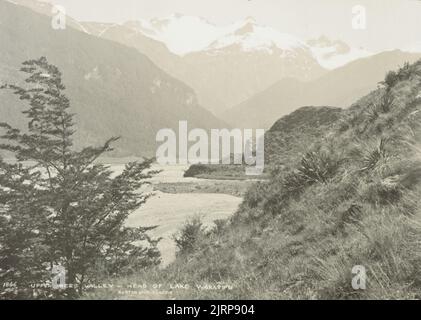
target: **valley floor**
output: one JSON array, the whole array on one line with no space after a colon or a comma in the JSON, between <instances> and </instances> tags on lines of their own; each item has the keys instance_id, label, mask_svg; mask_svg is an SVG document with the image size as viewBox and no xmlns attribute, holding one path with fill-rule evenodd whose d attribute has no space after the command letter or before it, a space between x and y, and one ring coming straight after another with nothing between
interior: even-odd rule
<instances>
[{"instance_id":1,"label":"valley floor","mask_svg":"<svg viewBox=\"0 0 421 320\"><path fill-rule=\"evenodd\" d=\"M153 170L162 171L151 179L153 194L143 206L129 217L126 224L131 227L148 226L157 226L157 228L151 231L150 235L156 238L162 238L158 246L162 256L161 268L174 261L177 249L173 238L187 221L196 218L200 218L206 228L213 228L214 221L230 218L237 210L247 189L253 181L237 180L210 180L184 177L186 166L154 166ZM117 166L112 166L114 171L118 172L121 168Z\"/></svg>"}]
</instances>

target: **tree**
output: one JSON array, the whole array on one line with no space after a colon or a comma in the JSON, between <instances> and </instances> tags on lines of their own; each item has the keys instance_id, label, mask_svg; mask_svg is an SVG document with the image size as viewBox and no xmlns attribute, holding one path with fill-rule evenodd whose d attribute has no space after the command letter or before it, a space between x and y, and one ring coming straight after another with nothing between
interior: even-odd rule
<instances>
[{"instance_id":1,"label":"tree","mask_svg":"<svg viewBox=\"0 0 421 320\"><path fill-rule=\"evenodd\" d=\"M70 298L82 294L86 285L102 276L98 272L113 276L130 273L138 269L156 265L161 261L157 246L158 240L151 239L147 233L151 228L130 228L124 225L128 215L145 203L149 195L139 191L154 173L150 170L151 160L127 164L123 172L114 178L109 167L97 163L97 159L112 149L111 144L119 139L111 138L100 147L87 147L77 152L72 144L75 131L73 116L70 112L70 101L65 95L60 71L44 58L24 62L21 71L28 75L25 81L30 88L7 84L1 88L12 90L20 99L29 102L29 108L22 113L29 119L26 133L5 123L0 123L3 133L0 151L12 153L16 161L11 164L0 159L0 283L15 284L0 290L0 294L6 296L29 297L34 291L27 288L32 284L51 281L51 272L54 266L62 266L66 271L66 283L70 285L59 294ZM58 291L42 290L42 297L53 297Z\"/></svg>"}]
</instances>

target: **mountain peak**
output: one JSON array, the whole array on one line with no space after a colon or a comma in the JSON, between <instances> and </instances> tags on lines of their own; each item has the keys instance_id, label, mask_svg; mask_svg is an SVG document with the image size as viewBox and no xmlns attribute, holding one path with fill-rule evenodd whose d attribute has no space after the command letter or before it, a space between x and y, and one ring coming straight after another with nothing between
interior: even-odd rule
<instances>
[{"instance_id":1,"label":"mountain peak","mask_svg":"<svg viewBox=\"0 0 421 320\"><path fill-rule=\"evenodd\" d=\"M249 16L245 18L244 21L246 23L254 23L252 24L256 23L256 19L254 17L250 16Z\"/></svg>"},{"instance_id":2,"label":"mountain peak","mask_svg":"<svg viewBox=\"0 0 421 320\"><path fill-rule=\"evenodd\" d=\"M251 22L248 22L234 32L234 34L238 36L242 36L246 34L251 33L255 30L255 23Z\"/></svg>"},{"instance_id":3,"label":"mountain peak","mask_svg":"<svg viewBox=\"0 0 421 320\"><path fill-rule=\"evenodd\" d=\"M307 41L307 45L312 49L313 54L318 61L320 65L327 69L335 69L355 60L374 54L362 48L355 48L351 47L343 41L337 40L333 40L323 35L316 39L312 39Z\"/></svg>"},{"instance_id":4,"label":"mountain peak","mask_svg":"<svg viewBox=\"0 0 421 320\"><path fill-rule=\"evenodd\" d=\"M255 18L250 16L231 24L224 26L218 26L201 17L185 15L181 13L175 13L163 18L155 18L149 21L143 21L127 23L125 25L142 33L146 36L160 42L164 43L171 52L180 56L196 52L205 52L209 54L215 54L225 49L232 50L240 50L246 52L265 52L269 54L279 54L283 56L294 54L299 50L305 50L326 69L334 69L354 60L372 54L362 49L352 48L342 41L332 40L323 35L316 39L305 42L290 34L284 33L272 27L258 24Z\"/></svg>"},{"instance_id":5,"label":"mountain peak","mask_svg":"<svg viewBox=\"0 0 421 320\"><path fill-rule=\"evenodd\" d=\"M170 16L178 19L184 17L185 15L181 13L177 12L175 13L174 13Z\"/></svg>"},{"instance_id":6,"label":"mountain peak","mask_svg":"<svg viewBox=\"0 0 421 320\"><path fill-rule=\"evenodd\" d=\"M190 16L179 13L175 13L163 18L155 18L149 21L143 21L139 23L126 23L125 25L137 30L147 36L165 44L171 52L180 56L195 52L218 50L225 48L234 46L240 48L245 51L260 51L264 50L271 53L275 47L284 51L291 51L298 47L303 48L308 47L305 43L291 35L284 34L270 27L258 25L255 19L251 16L247 17L240 21L224 26L217 26L202 17Z\"/></svg>"}]
</instances>

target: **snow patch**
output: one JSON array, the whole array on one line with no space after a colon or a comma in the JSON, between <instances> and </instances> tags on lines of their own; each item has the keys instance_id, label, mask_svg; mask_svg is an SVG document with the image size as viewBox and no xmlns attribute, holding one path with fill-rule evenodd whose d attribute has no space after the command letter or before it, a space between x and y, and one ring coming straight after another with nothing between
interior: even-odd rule
<instances>
[{"instance_id":1,"label":"snow patch","mask_svg":"<svg viewBox=\"0 0 421 320\"><path fill-rule=\"evenodd\" d=\"M323 36L318 39L314 40L310 40L306 43L310 46L313 55L321 66L325 68L330 70L338 68L343 66L355 60L373 55L374 53L368 51L362 48L351 48L345 43L341 41L335 40L331 40Z\"/></svg>"},{"instance_id":2,"label":"snow patch","mask_svg":"<svg viewBox=\"0 0 421 320\"><path fill-rule=\"evenodd\" d=\"M92 80L96 80L100 79L100 76L98 67L95 67L92 71L86 74L85 73L84 79L88 81L89 80L94 79Z\"/></svg>"},{"instance_id":3,"label":"snow patch","mask_svg":"<svg viewBox=\"0 0 421 320\"><path fill-rule=\"evenodd\" d=\"M363 49L350 48L349 52L343 54L339 53L336 53L335 48L331 47L332 48L310 48L313 54L320 65L325 68L330 70L338 68L343 66L353 61L373 55L374 54Z\"/></svg>"},{"instance_id":4,"label":"snow patch","mask_svg":"<svg viewBox=\"0 0 421 320\"><path fill-rule=\"evenodd\" d=\"M281 33L274 29L273 28L260 26L253 23L247 23L241 28L233 32L214 42L208 49L219 49L234 45L239 45L245 51L257 51L264 50L273 53L273 49L276 48L286 51L293 51L298 48L305 48L307 47L305 43L289 34Z\"/></svg>"},{"instance_id":5,"label":"snow patch","mask_svg":"<svg viewBox=\"0 0 421 320\"><path fill-rule=\"evenodd\" d=\"M153 84L150 88L151 93L153 93L153 94L157 92L161 89L161 87L163 84L162 80L158 79L154 79L156 80L153 80Z\"/></svg>"},{"instance_id":6,"label":"snow patch","mask_svg":"<svg viewBox=\"0 0 421 320\"><path fill-rule=\"evenodd\" d=\"M153 39L164 43L170 51L180 56L194 52L220 49L234 45L238 45L246 51L261 50L272 52L273 47L277 47L284 50L292 50L298 47L306 47L306 44L300 40L290 35L282 33L270 27L257 25L254 19L250 17L227 26L217 26L200 17L188 16L178 14L174 14L168 17L160 19L153 19L149 21L142 20L134 22L129 22L124 25L136 30Z\"/></svg>"}]
</instances>

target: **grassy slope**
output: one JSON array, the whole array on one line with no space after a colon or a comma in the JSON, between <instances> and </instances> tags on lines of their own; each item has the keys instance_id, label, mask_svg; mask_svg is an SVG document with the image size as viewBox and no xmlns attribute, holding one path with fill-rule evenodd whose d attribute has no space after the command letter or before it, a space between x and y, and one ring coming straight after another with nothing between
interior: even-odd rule
<instances>
[{"instance_id":1,"label":"grassy slope","mask_svg":"<svg viewBox=\"0 0 421 320\"><path fill-rule=\"evenodd\" d=\"M303 107L278 120L265 135L265 170L264 174L256 177L245 175L246 166L242 165L207 165L199 164L190 166L185 173L184 177L193 177L205 179L236 180L243 180L256 179L260 180L267 179L270 171L274 169L278 170L291 163L299 160L303 153L310 149L313 144L320 140L339 118L343 110L339 108L325 107Z\"/></svg>"},{"instance_id":2,"label":"grassy slope","mask_svg":"<svg viewBox=\"0 0 421 320\"><path fill-rule=\"evenodd\" d=\"M313 81L305 82L289 79L283 79L261 92L224 113L222 118L234 127L243 128L268 128L279 118L290 113L300 107L310 105L346 107L361 97L376 89L377 83L383 79L385 73L402 65L407 61L414 62L421 58L421 53L408 53L397 50L384 52L368 57L359 59L332 71Z\"/></svg>"},{"instance_id":3,"label":"grassy slope","mask_svg":"<svg viewBox=\"0 0 421 320\"><path fill-rule=\"evenodd\" d=\"M390 87L376 90L344 112L341 118L300 161L293 160L291 165L273 173L270 181L258 183L247 192L244 203L229 223L221 224L212 232L196 232L191 248L180 253L176 261L165 270L152 270L121 281L198 284L219 282L232 284L233 290L198 290L193 287L186 290L173 290L160 298L215 298L302 299L325 298L345 299L384 298L421 298L421 213L419 208L421 171L420 123L421 117L421 61L409 67L402 69L394 79L389 78ZM356 265L366 266L368 278L367 291L354 291L351 286L352 268ZM115 297L115 291L108 291L104 297ZM389 104L386 98L395 100Z\"/></svg>"},{"instance_id":4,"label":"grassy slope","mask_svg":"<svg viewBox=\"0 0 421 320\"><path fill-rule=\"evenodd\" d=\"M344 111L343 109L330 107L303 107L279 119L265 135L265 158L266 166L273 168L283 168L299 161L303 154L307 152L314 144L318 142L333 129L334 125L338 120Z\"/></svg>"}]
</instances>

